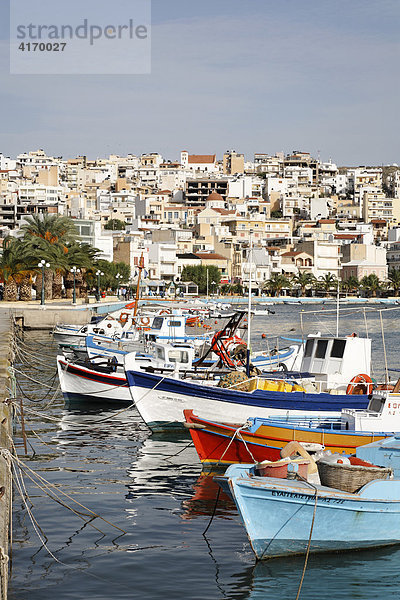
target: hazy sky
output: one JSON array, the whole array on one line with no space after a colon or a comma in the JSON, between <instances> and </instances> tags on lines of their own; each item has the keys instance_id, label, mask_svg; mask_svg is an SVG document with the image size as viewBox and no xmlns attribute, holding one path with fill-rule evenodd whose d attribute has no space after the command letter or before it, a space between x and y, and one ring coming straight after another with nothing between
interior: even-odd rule
<instances>
[{"instance_id":1,"label":"hazy sky","mask_svg":"<svg viewBox=\"0 0 400 600\"><path fill-rule=\"evenodd\" d=\"M150 75L60 75L30 76L9 74L8 9L2 1L0 11L0 109L1 113L0 152L11 156L41 147L49 154L66 157L84 154L92 158L113 153L121 154L160 151L166 158L177 159L182 148L194 153L216 153L220 158L226 149L235 149L251 160L254 153L300 150L308 151L324 160L331 158L340 165L400 163L399 118L400 0L165 0L152 0L152 71Z\"/></svg>"}]
</instances>

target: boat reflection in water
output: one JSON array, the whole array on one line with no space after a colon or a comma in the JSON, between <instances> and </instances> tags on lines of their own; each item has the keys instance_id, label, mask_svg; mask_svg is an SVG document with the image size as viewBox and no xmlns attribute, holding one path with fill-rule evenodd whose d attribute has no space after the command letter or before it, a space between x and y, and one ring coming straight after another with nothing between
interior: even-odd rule
<instances>
[{"instance_id":1,"label":"boat reflection in water","mask_svg":"<svg viewBox=\"0 0 400 600\"><path fill-rule=\"evenodd\" d=\"M119 439L128 439L134 442L142 443L149 435L148 429L143 423L138 412L133 406L123 411L115 409L98 407L70 408L66 407L61 412L61 418L59 424L59 429L55 435L54 439L60 444L67 444L76 443L76 437L81 437L83 444L85 439L97 445L106 440Z\"/></svg>"},{"instance_id":2,"label":"boat reflection in water","mask_svg":"<svg viewBox=\"0 0 400 600\"><path fill-rule=\"evenodd\" d=\"M173 497L186 496L191 495L192 491L193 481L197 479L200 468L195 450L188 435L184 431L182 435L166 434L150 435L145 440L138 453L137 458L132 464L128 472L131 482L128 486L129 491L127 497L132 499L139 496L155 494L160 495L168 494Z\"/></svg>"},{"instance_id":3,"label":"boat reflection in water","mask_svg":"<svg viewBox=\"0 0 400 600\"><path fill-rule=\"evenodd\" d=\"M397 576L400 557L400 550L393 547L389 547L368 551L360 551L343 554L318 555L310 556L301 591L300 597L306 599L317 598L321 600L357 598L364 600L373 600L383 593L382 586L384 581L385 590L384 594L385 598L398 598L398 583ZM288 558L278 558L267 561L258 561L253 568L248 592L244 597L248 600L263 600L268 599L293 600L296 596L300 582L304 565L304 557L297 556ZM232 597L240 598L238 590L238 596L233 592Z\"/></svg>"},{"instance_id":4,"label":"boat reflection in water","mask_svg":"<svg viewBox=\"0 0 400 600\"><path fill-rule=\"evenodd\" d=\"M193 487L194 492L191 498L182 502L183 513L182 518L187 519L192 519L201 516L207 516L211 517L215 512L215 516L222 518L231 518L233 514L237 515L237 510L234 502L230 496L225 493L214 479L215 472L206 471L202 471Z\"/></svg>"}]
</instances>

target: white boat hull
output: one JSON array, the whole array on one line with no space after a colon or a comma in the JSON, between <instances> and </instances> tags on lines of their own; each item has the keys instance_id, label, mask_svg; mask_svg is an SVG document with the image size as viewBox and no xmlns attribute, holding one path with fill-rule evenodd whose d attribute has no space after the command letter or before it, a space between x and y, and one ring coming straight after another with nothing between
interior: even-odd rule
<instances>
[{"instance_id":1,"label":"white boat hull","mask_svg":"<svg viewBox=\"0 0 400 600\"><path fill-rule=\"evenodd\" d=\"M121 403L132 403L132 398L124 373L116 373L109 375L90 370L83 367L71 364L63 357L59 356L57 359L57 366L61 390L66 401L71 402L77 402L90 401L100 403L112 402Z\"/></svg>"}]
</instances>

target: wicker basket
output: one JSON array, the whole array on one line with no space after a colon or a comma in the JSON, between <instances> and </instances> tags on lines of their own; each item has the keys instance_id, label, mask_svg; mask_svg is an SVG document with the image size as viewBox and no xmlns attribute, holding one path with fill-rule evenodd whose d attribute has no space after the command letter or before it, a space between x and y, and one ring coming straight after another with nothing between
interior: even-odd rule
<instances>
[{"instance_id":1,"label":"wicker basket","mask_svg":"<svg viewBox=\"0 0 400 600\"><path fill-rule=\"evenodd\" d=\"M368 467L364 466L321 462L317 462L318 470L322 485L348 492L354 493L367 483L376 479L389 479L393 473L392 469L375 466Z\"/></svg>"}]
</instances>

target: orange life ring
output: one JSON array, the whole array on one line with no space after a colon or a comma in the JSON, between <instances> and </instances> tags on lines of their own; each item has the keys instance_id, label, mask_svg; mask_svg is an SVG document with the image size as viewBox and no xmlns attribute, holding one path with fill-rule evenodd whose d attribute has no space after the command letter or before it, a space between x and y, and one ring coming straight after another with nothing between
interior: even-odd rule
<instances>
[{"instance_id":1,"label":"orange life ring","mask_svg":"<svg viewBox=\"0 0 400 600\"><path fill-rule=\"evenodd\" d=\"M119 319L120 323L124 324L128 321L129 315L129 313L121 313Z\"/></svg>"},{"instance_id":2,"label":"orange life ring","mask_svg":"<svg viewBox=\"0 0 400 600\"><path fill-rule=\"evenodd\" d=\"M169 315L172 313L168 310L161 310L159 313L159 315L161 315L165 314Z\"/></svg>"},{"instance_id":3,"label":"orange life ring","mask_svg":"<svg viewBox=\"0 0 400 600\"><path fill-rule=\"evenodd\" d=\"M364 393L368 394L368 395L372 393L373 389L373 382L370 376L366 374L358 374L352 378L346 390L346 394L350 394L359 393L359 389L366 388Z\"/></svg>"},{"instance_id":4,"label":"orange life ring","mask_svg":"<svg viewBox=\"0 0 400 600\"><path fill-rule=\"evenodd\" d=\"M148 317L141 317L140 320L141 325L146 326L148 326L150 323L150 318Z\"/></svg>"}]
</instances>

